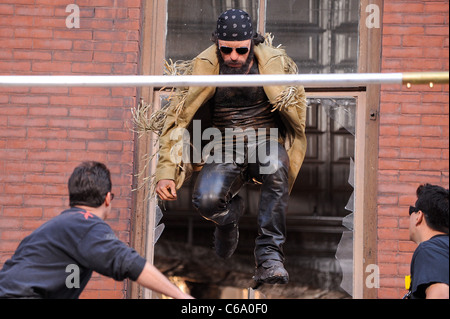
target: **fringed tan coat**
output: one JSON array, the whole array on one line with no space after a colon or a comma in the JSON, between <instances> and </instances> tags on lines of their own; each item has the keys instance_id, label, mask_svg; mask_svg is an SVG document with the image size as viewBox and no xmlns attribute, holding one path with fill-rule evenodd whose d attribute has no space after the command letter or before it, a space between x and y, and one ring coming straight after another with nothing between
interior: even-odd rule
<instances>
[{"instance_id":1,"label":"fringed tan coat","mask_svg":"<svg viewBox=\"0 0 450 319\"><path fill-rule=\"evenodd\" d=\"M214 96L216 87L191 87L178 90L171 99L168 107L161 111L157 117L160 122L159 139L159 158L153 182L156 183L160 180L165 179L175 180L177 189L181 187L186 178L193 166L188 163L175 163L171 158L170 153L177 141L171 140L170 135L175 128L187 128L199 109L203 105ZM281 117L287 129L287 135L285 146L290 160L289 179L289 189L291 190L303 162L305 155L307 143L305 133L306 103L304 87L266 86L264 90L275 112L280 112ZM259 67L260 74L290 74L297 73L297 68L295 64L286 54L284 50L275 48L266 42L265 44L256 45L254 51ZM173 74L194 75L219 75L219 64L216 52L216 45L212 45L193 60L184 64L183 72L173 72Z\"/></svg>"}]
</instances>

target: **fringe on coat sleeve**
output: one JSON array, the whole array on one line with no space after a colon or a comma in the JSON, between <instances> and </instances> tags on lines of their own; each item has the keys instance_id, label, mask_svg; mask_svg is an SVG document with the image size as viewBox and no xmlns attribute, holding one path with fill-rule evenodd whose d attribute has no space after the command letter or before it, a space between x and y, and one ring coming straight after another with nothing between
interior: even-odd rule
<instances>
[{"instance_id":1,"label":"fringe on coat sleeve","mask_svg":"<svg viewBox=\"0 0 450 319\"><path fill-rule=\"evenodd\" d=\"M134 130L140 137L149 133L155 133L158 137L161 136L169 112L174 112L177 117L180 114L184 106L188 91L188 88L174 88L169 92L168 103L163 104L159 110L153 110L153 105L145 103L142 99L139 104L131 109ZM154 160L159 152L158 144L156 139L153 154L145 154L144 159L147 164L137 175L142 178L142 185L138 185L137 189L143 188L146 184L150 185L150 193L149 198L155 198L156 194L155 189L156 186L155 173L147 177L147 169L150 162ZM185 61L178 61L174 62L170 59L169 61L165 61L165 75L191 75L193 68L193 60ZM191 175L192 168L184 163L180 163L177 168L179 175ZM163 87L161 91L166 90Z\"/></svg>"},{"instance_id":2,"label":"fringe on coat sleeve","mask_svg":"<svg viewBox=\"0 0 450 319\"><path fill-rule=\"evenodd\" d=\"M293 107L301 109L301 110L306 109L307 105L306 94L303 86L289 86L284 89L276 98L275 102L273 104L273 112ZM284 72L287 74L298 74L298 67L296 63L288 56L282 46L274 47L273 42L274 36L270 33L265 34L265 45L266 45L272 48L275 48L281 51L281 56L283 60L284 64Z\"/></svg>"},{"instance_id":3,"label":"fringe on coat sleeve","mask_svg":"<svg viewBox=\"0 0 450 319\"><path fill-rule=\"evenodd\" d=\"M188 92L188 88L176 88L178 89L173 89L169 92L168 103L166 103L158 110L152 111L152 104L145 104L141 99L141 103L136 107L131 109L133 122L137 132L141 134L152 132L160 136L166 122L167 114L170 110L174 111L176 115L180 114L183 108ZM165 61L165 75L192 75L193 64L193 60L185 61L178 61L174 62L170 59L169 61ZM163 87L161 91L166 90Z\"/></svg>"}]
</instances>

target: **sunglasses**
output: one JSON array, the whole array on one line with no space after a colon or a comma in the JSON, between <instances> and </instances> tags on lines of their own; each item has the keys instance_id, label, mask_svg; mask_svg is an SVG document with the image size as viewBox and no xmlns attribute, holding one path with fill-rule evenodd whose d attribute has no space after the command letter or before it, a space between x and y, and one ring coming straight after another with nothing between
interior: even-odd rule
<instances>
[{"instance_id":1,"label":"sunglasses","mask_svg":"<svg viewBox=\"0 0 450 319\"><path fill-rule=\"evenodd\" d=\"M232 53L234 49L240 55L244 55L248 53L249 52L249 48L245 47L233 48L224 46L220 46L220 50L223 54L227 54L227 55Z\"/></svg>"},{"instance_id":2,"label":"sunglasses","mask_svg":"<svg viewBox=\"0 0 450 319\"><path fill-rule=\"evenodd\" d=\"M410 206L409 209L409 215L413 215L412 214L417 212L421 209L418 209L418 208L414 206Z\"/></svg>"}]
</instances>

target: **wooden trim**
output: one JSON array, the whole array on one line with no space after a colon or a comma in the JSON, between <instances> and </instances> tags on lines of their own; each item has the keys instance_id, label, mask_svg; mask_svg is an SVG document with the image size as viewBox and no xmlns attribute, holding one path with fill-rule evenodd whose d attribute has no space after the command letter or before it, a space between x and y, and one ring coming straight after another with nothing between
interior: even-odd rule
<instances>
[{"instance_id":1,"label":"wooden trim","mask_svg":"<svg viewBox=\"0 0 450 319\"><path fill-rule=\"evenodd\" d=\"M356 126L355 153L354 190L355 202L353 220L354 224L353 239L353 298L358 299L363 298L365 282L364 269L365 243L364 239L365 235L365 221L367 220L365 208L366 186L366 178L367 171L365 167L365 163L367 142L367 125L365 120L367 113L367 102L364 94L358 95L358 107L356 113Z\"/></svg>"},{"instance_id":2,"label":"wooden trim","mask_svg":"<svg viewBox=\"0 0 450 319\"><path fill-rule=\"evenodd\" d=\"M380 99L381 85L371 85L367 87L365 108L363 118L360 118L361 123L365 123L364 134L359 136L365 136L363 163L360 163L360 176L365 177L360 182L359 187L364 190L359 194L363 197L356 200L360 203L359 209L363 212L361 221L363 226L360 241L355 247L354 253L362 253L362 259L359 260L359 264L355 264L354 281L354 298L361 299L373 299L377 298L377 288L368 288L365 281L367 274L365 270L369 264L377 265L377 173L378 169L379 135L379 119ZM360 27L360 40L359 73L377 73L381 71L382 33L382 26L383 0L361 0ZM371 4L377 5L380 10L380 28L368 28L366 24L366 18L368 14L365 9Z\"/></svg>"},{"instance_id":3,"label":"wooden trim","mask_svg":"<svg viewBox=\"0 0 450 319\"><path fill-rule=\"evenodd\" d=\"M151 140L151 133L140 137L135 133L134 177L133 188L137 190L133 192L132 204L131 231L131 245L140 255L144 256L149 262L153 263L153 245L148 245L148 242L153 242L153 233L148 230L153 229L155 214L155 209L150 209L151 204L148 200L150 189L149 185L141 186L144 184L143 177L148 175L152 168L147 165L146 155L152 153L153 144ZM166 1L150 0L142 1L142 8L141 41L140 45L141 53L139 74L144 75L162 75L165 50L165 18L167 13L166 6ZM130 287L127 292L127 297L133 299L151 298L152 293L134 282L130 282ZM138 90L142 100L146 103L153 104L154 100L153 87L145 87ZM146 173L143 175L137 175L142 172Z\"/></svg>"},{"instance_id":4,"label":"wooden trim","mask_svg":"<svg viewBox=\"0 0 450 319\"><path fill-rule=\"evenodd\" d=\"M258 22L257 30L260 34L265 35L266 18L267 0L260 0L259 3Z\"/></svg>"}]
</instances>

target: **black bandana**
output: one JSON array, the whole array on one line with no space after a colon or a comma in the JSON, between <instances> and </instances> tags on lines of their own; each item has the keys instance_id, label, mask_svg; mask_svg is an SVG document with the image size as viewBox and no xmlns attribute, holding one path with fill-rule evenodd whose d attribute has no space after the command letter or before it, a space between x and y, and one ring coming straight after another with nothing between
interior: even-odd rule
<instances>
[{"instance_id":1,"label":"black bandana","mask_svg":"<svg viewBox=\"0 0 450 319\"><path fill-rule=\"evenodd\" d=\"M231 9L226 11L218 18L217 27L216 33L219 40L228 41L242 41L250 39L253 37L253 29L251 19L249 15L244 11L237 9Z\"/></svg>"}]
</instances>

